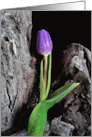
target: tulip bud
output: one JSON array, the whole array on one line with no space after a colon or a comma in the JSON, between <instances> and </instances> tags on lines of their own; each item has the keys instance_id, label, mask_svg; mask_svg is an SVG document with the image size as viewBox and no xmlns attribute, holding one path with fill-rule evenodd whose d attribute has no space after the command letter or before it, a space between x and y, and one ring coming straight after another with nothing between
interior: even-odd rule
<instances>
[{"instance_id":1,"label":"tulip bud","mask_svg":"<svg viewBox=\"0 0 92 137\"><path fill-rule=\"evenodd\" d=\"M44 56L48 56L52 51L53 47L53 44L50 36L48 32L44 29L43 29L39 31L38 30L37 39L37 44L36 45L38 53Z\"/></svg>"}]
</instances>

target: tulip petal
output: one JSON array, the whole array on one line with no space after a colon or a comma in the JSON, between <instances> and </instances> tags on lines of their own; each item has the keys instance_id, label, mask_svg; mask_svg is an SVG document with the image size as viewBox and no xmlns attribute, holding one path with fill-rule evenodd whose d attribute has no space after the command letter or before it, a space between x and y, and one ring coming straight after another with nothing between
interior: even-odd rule
<instances>
[{"instance_id":1,"label":"tulip petal","mask_svg":"<svg viewBox=\"0 0 92 137\"><path fill-rule=\"evenodd\" d=\"M43 30L38 31L37 38L37 42L36 46L38 53L45 56L45 55L49 55L52 51L53 47L53 44L50 36L48 32L49 31L44 30L46 29L41 29Z\"/></svg>"}]
</instances>

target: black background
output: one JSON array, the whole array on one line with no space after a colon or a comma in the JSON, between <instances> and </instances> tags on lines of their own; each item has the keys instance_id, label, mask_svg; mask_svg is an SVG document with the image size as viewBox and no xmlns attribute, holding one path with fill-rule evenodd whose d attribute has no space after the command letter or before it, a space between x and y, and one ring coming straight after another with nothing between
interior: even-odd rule
<instances>
[{"instance_id":1,"label":"black background","mask_svg":"<svg viewBox=\"0 0 92 137\"><path fill-rule=\"evenodd\" d=\"M38 30L45 29L48 31L52 39L54 48L55 50L62 49L60 48L65 49L65 47L69 44L74 42L75 43L79 43L90 49L91 45L91 12L89 11L33 11L32 16L33 27L32 32L32 39L34 44L35 44ZM58 45L58 49L57 47Z\"/></svg>"},{"instance_id":2,"label":"black background","mask_svg":"<svg viewBox=\"0 0 92 137\"><path fill-rule=\"evenodd\" d=\"M32 35L31 48L33 52L38 59L39 61L40 55L37 53L36 48L36 44L37 34L38 30L45 29L48 31L52 39L53 43L53 55L52 70L52 75L54 75L52 78L53 81L59 74L61 70L60 64L60 60L62 55L63 50L65 50L68 44L69 45L71 43L79 43L84 46L91 50L91 12L89 11L33 11L32 14L32 21L33 25L32 30Z\"/></svg>"}]
</instances>

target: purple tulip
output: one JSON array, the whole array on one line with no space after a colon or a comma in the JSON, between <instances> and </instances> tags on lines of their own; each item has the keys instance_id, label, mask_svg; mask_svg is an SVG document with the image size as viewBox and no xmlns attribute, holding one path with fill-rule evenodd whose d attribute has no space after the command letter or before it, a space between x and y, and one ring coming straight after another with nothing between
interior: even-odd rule
<instances>
[{"instance_id":1,"label":"purple tulip","mask_svg":"<svg viewBox=\"0 0 92 137\"><path fill-rule=\"evenodd\" d=\"M43 30L38 31L37 38L37 43L36 47L37 45L37 50L39 54L46 56L50 54L51 53L53 48L53 44L50 36L48 32L48 31L45 30L45 29L41 29Z\"/></svg>"}]
</instances>

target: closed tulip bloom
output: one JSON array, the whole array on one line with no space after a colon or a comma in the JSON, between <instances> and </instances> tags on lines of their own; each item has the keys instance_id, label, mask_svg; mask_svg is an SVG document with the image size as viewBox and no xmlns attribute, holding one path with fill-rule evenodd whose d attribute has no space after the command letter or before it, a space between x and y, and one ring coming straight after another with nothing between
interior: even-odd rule
<instances>
[{"instance_id":1,"label":"closed tulip bloom","mask_svg":"<svg viewBox=\"0 0 92 137\"><path fill-rule=\"evenodd\" d=\"M37 44L36 45L38 53L44 56L48 56L52 51L53 47L53 44L50 36L48 32L48 31L45 30L45 29L41 29L43 30L38 31L37 38Z\"/></svg>"}]
</instances>

